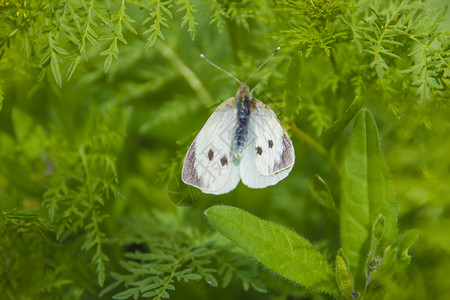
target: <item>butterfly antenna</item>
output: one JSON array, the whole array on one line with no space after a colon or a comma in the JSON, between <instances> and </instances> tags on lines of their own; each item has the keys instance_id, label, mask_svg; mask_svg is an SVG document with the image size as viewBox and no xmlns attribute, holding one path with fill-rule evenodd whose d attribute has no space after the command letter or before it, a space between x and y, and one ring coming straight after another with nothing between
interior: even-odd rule
<instances>
[{"instance_id":1,"label":"butterfly antenna","mask_svg":"<svg viewBox=\"0 0 450 300\"><path fill-rule=\"evenodd\" d=\"M200 54L201 58L202 58L207 62L216 68L222 71L228 75L233 78L241 84L241 81L238 79L233 75L220 67L213 63L209 60L208 60L204 54Z\"/></svg>"},{"instance_id":2,"label":"butterfly antenna","mask_svg":"<svg viewBox=\"0 0 450 300\"><path fill-rule=\"evenodd\" d=\"M277 47L275 51L258 67L247 79L244 83L246 84L251 77L260 69L261 69L262 66L266 64L266 62L274 56L280 49L280 47Z\"/></svg>"}]
</instances>

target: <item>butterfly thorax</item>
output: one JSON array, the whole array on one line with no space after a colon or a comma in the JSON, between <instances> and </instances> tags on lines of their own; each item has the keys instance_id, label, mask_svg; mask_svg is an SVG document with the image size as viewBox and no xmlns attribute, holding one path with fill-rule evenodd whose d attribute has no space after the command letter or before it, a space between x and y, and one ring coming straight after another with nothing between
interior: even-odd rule
<instances>
[{"instance_id":1,"label":"butterfly thorax","mask_svg":"<svg viewBox=\"0 0 450 300\"><path fill-rule=\"evenodd\" d=\"M234 157L238 159L241 158L248 133L248 126L250 114L252 109L252 105L253 99L249 90L246 84L242 83L236 95L237 121L236 128L233 145L234 145L233 150Z\"/></svg>"}]
</instances>

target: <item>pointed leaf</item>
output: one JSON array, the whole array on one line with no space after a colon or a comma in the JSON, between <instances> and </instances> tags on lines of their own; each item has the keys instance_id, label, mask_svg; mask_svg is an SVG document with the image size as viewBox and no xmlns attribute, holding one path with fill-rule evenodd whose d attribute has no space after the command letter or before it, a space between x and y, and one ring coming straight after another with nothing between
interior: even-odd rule
<instances>
[{"instance_id":1,"label":"pointed leaf","mask_svg":"<svg viewBox=\"0 0 450 300\"><path fill-rule=\"evenodd\" d=\"M341 292L344 297L351 297L353 290L353 279L350 270L349 265L342 248L338 252L336 258L336 272L335 270L336 281Z\"/></svg>"},{"instance_id":2,"label":"pointed leaf","mask_svg":"<svg viewBox=\"0 0 450 300\"><path fill-rule=\"evenodd\" d=\"M311 196L322 206L333 211L337 213L338 212L330 190L327 184L319 175L315 174L312 178L308 180L308 185Z\"/></svg>"},{"instance_id":3,"label":"pointed leaf","mask_svg":"<svg viewBox=\"0 0 450 300\"><path fill-rule=\"evenodd\" d=\"M50 64L52 73L56 83L60 88L62 85L62 80L60 71L59 66L59 58L56 52L52 51L51 54L51 59Z\"/></svg>"},{"instance_id":4,"label":"pointed leaf","mask_svg":"<svg viewBox=\"0 0 450 300\"><path fill-rule=\"evenodd\" d=\"M357 289L361 289L364 285L364 264L369 247L369 237L372 225L381 213L384 217L384 233L379 247L381 251L396 240L397 234L397 205L394 191L389 172L382 154L377 129L371 113L364 109L359 114L355 126L351 135L347 153L344 163L344 168L342 178L340 217L341 221L341 242L350 264Z\"/></svg>"},{"instance_id":5,"label":"pointed leaf","mask_svg":"<svg viewBox=\"0 0 450 300\"><path fill-rule=\"evenodd\" d=\"M392 276L396 270L397 264L397 260L396 255L398 248L390 246L385 249L382 260L375 259L371 267L370 271L367 275L367 293L366 297L369 299L374 299L378 298L381 288L388 285L392 283Z\"/></svg>"},{"instance_id":6,"label":"pointed leaf","mask_svg":"<svg viewBox=\"0 0 450 300\"><path fill-rule=\"evenodd\" d=\"M398 243L397 262L399 265L399 269L402 271L406 269L406 268L409 264L411 260L411 256L408 253L409 248L419 239L420 232L417 230L412 229L400 235L397 242Z\"/></svg>"},{"instance_id":7,"label":"pointed leaf","mask_svg":"<svg viewBox=\"0 0 450 300\"><path fill-rule=\"evenodd\" d=\"M211 274L210 273L206 273L205 272L204 277L205 282L214 287L217 287L218 285L216 278Z\"/></svg>"},{"instance_id":8,"label":"pointed leaf","mask_svg":"<svg viewBox=\"0 0 450 300\"><path fill-rule=\"evenodd\" d=\"M69 67L67 71L66 78L67 82L71 78L73 74L81 60L81 56L79 55L77 55L71 58L71 62Z\"/></svg>"},{"instance_id":9,"label":"pointed leaf","mask_svg":"<svg viewBox=\"0 0 450 300\"><path fill-rule=\"evenodd\" d=\"M280 225L260 219L237 208L226 206L214 206L204 212L210 224L220 232L236 244L245 250L248 254L274 272L305 287L328 293L335 296L340 295L331 267L323 256L314 246L301 236L290 230Z\"/></svg>"},{"instance_id":10,"label":"pointed leaf","mask_svg":"<svg viewBox=\"0 0 450 300\"><path fill-rule=\"evenodd\" d=\"M252 280L250 283L253 288L257 291L261 293L267 293L267 289L261 281L257 280Z\"/></svg>"},{"instance_id":11,"label":"pointed leaf","mask_svg":"<svg viewBox=\"0 0 450 300\"><path fill-rule=\"evenodd\" d=\"M127 299L131 297L135 298L136 300L139 295L140 287L135 287L137 288L131 288L129 289L114 295L113 298L114 299Z\"/></svg>"},{"instance_id":12,"label":"pointed leaf","mask_svg":"<svg viewBox=\"0 0 450 300\"><path fill-rule=\"evenodd\" d=\"M365 274L369 274L371 265L377 258L375 254L381 252L378 249L382 237L384 233L385 227L385 219L381 214L375 221L372 227L370 242L370 246L365 267ZM382 253L383 249L381 249Z\"/></svg>"},{"instance_id":13,"label":"pointed leaf","mask_svg":"<svg viewBox=\"0 0 450 300\"><path fill-rule=\"evenodd\" d=\"M344 114L339 120L334 123L323 135L322 139L323 145L326 149L330 148L336 139L339 135L347 126L354 116L359 112L362 107L363 102L361 97L357 96L353 101Z\"/></svg>"}]
</instances>

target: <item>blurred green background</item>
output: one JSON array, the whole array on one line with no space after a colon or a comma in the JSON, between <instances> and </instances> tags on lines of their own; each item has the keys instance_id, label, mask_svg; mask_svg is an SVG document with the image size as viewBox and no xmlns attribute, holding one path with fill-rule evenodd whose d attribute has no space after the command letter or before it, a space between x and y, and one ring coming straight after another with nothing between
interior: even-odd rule
<instances>
[{"instance_id":1,"label":"blurred green background","mask_svg":"<svg viewBox=\"0 0 450 300\"><path fill-rule=\"evenodd\" d=\"M292 229L310 241L331 261L339 248L339 223L336 213L321 206L310 193L307 181L316 173L325 179L339 207L340 173L348 139L348 130L325 140L327 130L340 119L357 95L373 114L379 129L382 148L393 178L399 204L399 233L416 227L422 234L410 250L413 259L404 279L385 295L386 299L450 299L450 180L450 92L450 16L446 9L447 1L261 1L70 1L0 1L0 297L8 299L68 298L96 299L103 288L115 281L112 272L123 274L124 253L151 249L152 243L168 242L185 247L209 240L221 240L203 218L203 210L215 204L232 205ZM255 97L272 107L290 134L296 151L296 163L290 175L275 186L260 190L249 189L241 183L231 193L218 196L196 193L179 183L182 162L188 146L216 106L237 92L237 82L200 59L200 52L243 81L278 47L282 49L249 82ZM223 287L224 276L217 273L218 287L212 287L202 280L177 283L169 297L178 299L328 299L324 295L293 285L248 259L242 268L266 286L268 293L260 293L254 287L245 292L245 280L233 274L230 285ZM105 291L101 296L107 299L125 289L121 284L112 291ZM186 203L175 205L177 197L187 196ZM169 198L168 190L178 193Z\"/></svg>"}]
</instances>

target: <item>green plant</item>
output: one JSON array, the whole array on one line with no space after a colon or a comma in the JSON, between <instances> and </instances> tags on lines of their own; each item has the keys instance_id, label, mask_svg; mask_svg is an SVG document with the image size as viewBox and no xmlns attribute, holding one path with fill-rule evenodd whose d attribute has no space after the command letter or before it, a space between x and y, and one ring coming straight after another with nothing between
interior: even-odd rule
<instances>
[{"instance_id":1,"label":"green plant","mask_svg":"<svg viewBox=\"0 0 450 300\"><path fill-rule=\"evenodd\" d=\"M326 260L311 243L287 228L257 218L237 208L225 206L215 206L204 212L212 226L272 271L292 281L309 288L327 293L336 298L351 298L357 295L367 299L377 299L383 297L385 290L395 284L395 277L401 277L411 260L407 250L418 237L415 231L408 232L399 237L397 233L397 205L389 173L382 155L377 130L371 114L364 110L358 114L356 123L352 133L344 164L344 169L342 177L340 217L340 231L342 247L336 257L335 272ZM329 190L325 183L318 187L316 194L322 193L329 194Z\"/></svg>"},{"instance_id":2,"label":"green plant","mask_svg":"<svg viewBox=\"0 0 450 300\"><path fill-rule=\"evenodd\" d=\"M366 299L449 299L449 240L450 176L449 141L450 20L446 1L290 0L188 0L184 1L94 0L0 0L0 299L25 299L171 298L176 299L320 299L360 297ZM180 183L179 176L186 149L215 106L236 93L235 82L200 59L200 52L241 79L246 78L278 45L282 49L248 83L256 97L273 108L292 138L296 151L296 163L290 175L276 186L254 191L240 184L234 192L220 196L202 195Z\"/></svg>"}]
</instances>

